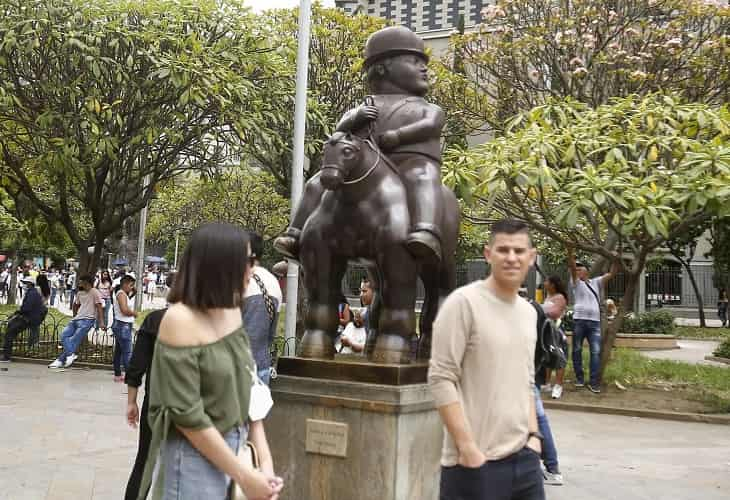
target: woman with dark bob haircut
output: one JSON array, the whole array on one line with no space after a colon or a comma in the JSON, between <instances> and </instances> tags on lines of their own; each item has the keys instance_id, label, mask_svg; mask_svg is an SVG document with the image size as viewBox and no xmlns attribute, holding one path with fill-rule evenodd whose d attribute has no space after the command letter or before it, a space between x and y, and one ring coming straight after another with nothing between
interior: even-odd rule
<instances>
[{"instance_id":1,"label":"woman with dark bob haircut","mask_svg":"<svg viewBox=\"0 0 730 500\"><path fill-rule=\"evenodd\" d=\"M250 393L256 370L247 336L243 329L240 306L250 275L250 245L246 232L230 224L214 223L204 225L194 232L182 256L180 268L168 298L171 304L161 322L152 363L153 376L150 385L149 421L152 432L149 458L140 492L145 492L154 472L155 479L151 491L153 500L226 499L235 481L249 499L276 500L283 486L283 481L275 475L262 421L249 422ZM261 471L254 469L236 457L237 450L248 438L259 451Z\"/></svg>"}]
</instances>

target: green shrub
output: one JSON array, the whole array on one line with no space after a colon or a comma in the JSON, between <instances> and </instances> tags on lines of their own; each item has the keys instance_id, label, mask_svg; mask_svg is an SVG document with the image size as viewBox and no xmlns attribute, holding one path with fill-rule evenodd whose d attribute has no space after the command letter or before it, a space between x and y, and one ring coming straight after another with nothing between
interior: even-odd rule
<instances>
[{"instance_id":1,"label":"green shrub","mask_svg":"<svg viewBox=\"0 0 730 500\"><path fill-rule=\"evenodd\" d=\"M666 334L670 335L674 334L674 317L671 312L664 310L658 310L635 315L625 318L621 328L621 332L626 333Z\"/></svg>"},{"instance_id":2,"label":"green shrub","mask_svg":"<svg viewBox=\"0 0 730 500\"><path fill-rule=\"evenodd\" d=\"M714 352L714 356L730 359L730 338L726 338L718 347Z\"/></svg>"}]
</instances>

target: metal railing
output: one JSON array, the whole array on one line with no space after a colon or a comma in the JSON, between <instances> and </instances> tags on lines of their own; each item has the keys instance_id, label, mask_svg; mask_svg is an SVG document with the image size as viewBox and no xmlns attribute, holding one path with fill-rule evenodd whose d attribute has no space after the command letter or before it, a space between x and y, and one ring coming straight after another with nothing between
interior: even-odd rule
<instances>
[{"instance_id":1,"label":"metal railing","mask_svg":"<svg viewBox=\"0 0 730 500\"><path fill-rule=\"evenodd\" d=\"M63 331L71 318L60 318L49 313L38 329L26 328L19 333L13 343L13 358L21 358L45 360L51 361L57 358L63 351L61 340ZM98 365L112 365L114 350L114 339L110 328L106 331L98 330L92 327L75 353L78 355L77 362ZM8 321L12 315L1 315L0 320L0 344L4 345L5 335Z\"/></svg>"}]
</instances>

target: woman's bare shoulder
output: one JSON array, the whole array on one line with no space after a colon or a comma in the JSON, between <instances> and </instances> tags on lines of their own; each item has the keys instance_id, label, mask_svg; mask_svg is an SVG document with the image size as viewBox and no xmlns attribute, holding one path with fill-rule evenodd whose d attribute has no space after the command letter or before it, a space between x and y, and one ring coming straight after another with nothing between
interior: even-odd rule
<instances>
[{"instance_id":1,"label":"woman's bare shoulder","mask_svg":"<svg viewBox=\"0 0 730 500\"><path fill-rule=\"evenodd\" d=\"M197 346L202 344L200 332L200 320L197 314L190 308L182 304L174 304L169 307L160 324L158 339L165 344L178 347L193 346Z\"/></svg>"}]
</instances>

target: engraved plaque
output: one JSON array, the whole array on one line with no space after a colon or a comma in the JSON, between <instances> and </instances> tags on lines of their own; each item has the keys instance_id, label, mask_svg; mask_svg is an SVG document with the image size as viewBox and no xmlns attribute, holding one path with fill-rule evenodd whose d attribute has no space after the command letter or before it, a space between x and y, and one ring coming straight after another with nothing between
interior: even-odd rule
<instances>
[{"instance_id":1,"label":"engraved plaque","mask_svg":"<svg viewBox=\"0 0 730 500\"><path fill-rule=\"evenodd\" d=\"M337 422L311 419L307 419L306 424L306 452L330 456L343 457L347 457L348 424Z\"/></svg>"}]
</instances>

